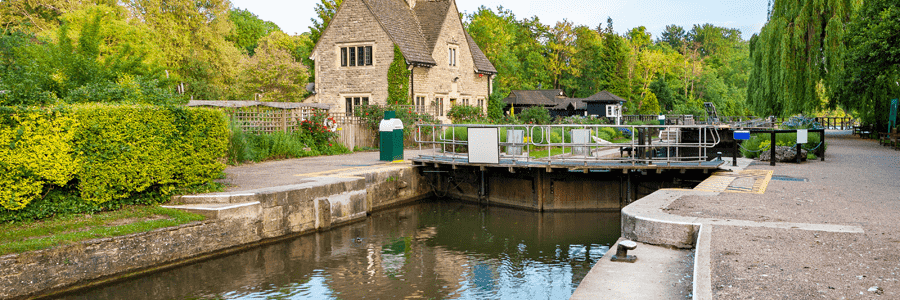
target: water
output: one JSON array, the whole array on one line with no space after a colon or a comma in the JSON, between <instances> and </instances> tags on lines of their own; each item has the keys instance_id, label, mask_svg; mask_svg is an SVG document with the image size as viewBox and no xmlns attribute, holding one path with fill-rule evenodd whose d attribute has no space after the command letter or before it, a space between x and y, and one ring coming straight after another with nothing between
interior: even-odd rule
<instances>
[{"instance_id":1,"label":"water","mask_svg":"<svg viewBox=\"0 0 900 300\"><path fill-rule=\"evenodd\" d=\"M375 213L364 221L337 228L327 232L306 235L235 254L127 280L110 285L65 296L58 299L384 299L405 298L430 299L567 299L590 269L620 235L620 216L618 212L564 212L540 213L504 208L436 201Z\"/></svg>"}]
</instances>

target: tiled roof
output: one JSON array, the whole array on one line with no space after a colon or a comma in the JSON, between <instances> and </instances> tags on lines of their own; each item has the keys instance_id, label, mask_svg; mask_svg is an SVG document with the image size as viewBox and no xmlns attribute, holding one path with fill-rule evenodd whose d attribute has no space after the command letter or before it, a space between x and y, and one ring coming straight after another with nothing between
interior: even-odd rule
<instances>
[{"instance_id":1,"label":"tiled roof","mask_svg":"<svg viewBox=\"0 0 900 300\"><path fill-rule=\"evenodd\" d=\"M570 105L576 110L582 110L586 109L587 104L581 100L583 99L575 98L567 98L562 100L559 104L549 109L554 110L567 110Z\"/></svg>"},{"instance_id":2,"label":"tiled roof","mask_svg":"<svg viewBox=\"0 0 900 300\"><path fill-rule=\"evenodd\" d=\"M513 90L508 97L504 99L505 103L516 105L532 105L553 106L557 105L566 98L563 91L559 89L553 89L549 90Z\"/></svg>"},{"instance_id":3,"label":"tiled roof","mask_svg":"<svg viewBox=\"0 0 900 300\"><path fill-rule=\"evenodd\" d=\"M465 34L474 60L474 64L476 69L476 72L481 73L496 74L498 73L496 69L483 52L478 46L470 35L466 31Z\"/></svg>"},{"instance_id":4,"label":"tiled roof","mask_svg":"<svg viewBox=\"0 0 900 300\"><path fill-rule=\"evenodd\" d=\"M363 0L403 53L406 59L412 63L420 63L432 65L436 65L436 62L431 55L433 47L427 47L425 38L420 29L419 21L404 0Z\"/></svg>"},{"instance_id":5,"label":"tiled roof","mask_svg":"<svg viewBox=\"0 0 900 300\"><path fill-rule=\"evenodd\" d=\"M404 0L363 0L400 49L406 59L411 63L430 65L437 65L432 55L444 24L448 20L448 16L453 0L439 0L417 1L414 9L409 9L409 4ZM496 69L466 31L466 38L472 54L477 73L488 74L497 74Z\"/></svg>"},{"instance_id":6,"label":"tiled roof","mask_svg":"<svg viewBox=\"0 0 900 300\"><path fill-rule=\"evenodd\" d=\"M582 101L590 102L595 101L614 102L618 101L619 102L624 102L628 101L624 99L607 91L603 91L599 92L586 98L582 99Z\"/></svg>"},{"instance_id":7,"label":"tiled roof","mask_svg":"<svg viewBox=\"0 0 900 300\"><path fill-rule=\"evenodd\" d=\"M417 1L414 9L417 20L419 20L420 29L423 34L428 49L434 49L445 21L446 21L448 12L451 6L451 1Z\"/></svg>"}]
</instances>

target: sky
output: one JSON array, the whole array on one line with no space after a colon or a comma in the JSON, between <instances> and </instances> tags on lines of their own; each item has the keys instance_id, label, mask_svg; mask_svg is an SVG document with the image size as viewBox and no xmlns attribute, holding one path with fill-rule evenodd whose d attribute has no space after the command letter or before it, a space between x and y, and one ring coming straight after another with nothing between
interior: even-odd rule
<instances>
[{"instance_id":1,"label":"sky","mask_svg":"<svg viewBox=\"0 0 900 300\"><path fill-rule=\"evenodd\" d=\"M626 0L456 0L460 12L467 14L474 12L482 5L495 10L499 6L512 11L520 19L536 16L545 24L553 26L556 22L566 19L577 25L585 25L595 29L601 23L605 24L608 16L612 17L615 31L622 33L634 27L645 26L656 40L667 25L675 24L684 27L687 32L695 24L710 23L717 26L740 29L745 40L758 32L766 22L768 1L764 0ZM285 33L291 34L307 32L312 24L311 19L316 17L314 7L320 0L231 0L235 7L249 10L264 20L271 21L278 25Z\"/></svg>"}]
</instances>

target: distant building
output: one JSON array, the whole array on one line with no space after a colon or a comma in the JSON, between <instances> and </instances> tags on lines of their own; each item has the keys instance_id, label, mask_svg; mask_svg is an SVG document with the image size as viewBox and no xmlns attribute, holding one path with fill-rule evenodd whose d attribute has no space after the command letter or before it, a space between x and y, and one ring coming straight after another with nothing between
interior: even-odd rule
<instances>
[{"instance_id":1,"label":"distant building","mask_svg":"<svg viewBox=\"0 0 900 300\"><path fill-rule=\"evenodd\" d=\"M344 0L313 50L310 58L315 60L315 97L308 99L314 102L332 104L334 111L352 113L355 106L370 104L385 104L388 94L388 69L394 58L394 46L398 47L411 70L409 95L417 110L432 113L447 122L446 114L453 105L466 104L480 107L486 112L488 98L492 89L492 80L498 72L464 28L454 0Z\"/></svg>"},{"instance_id":2,"label":"distant building","mask_svg":"<svg viewBox=\"0 0 900 300\"><path fill-rule=\"evenodd\" d=\"M513 90L508 97L503 100L507 105L505 111L509 111L512 107L515 113L519 113L526 108L536 106L542 106L549 110L552 117L587 116L606 117L612 119L621 116L622 106L627 100L606 91L599 92L586 98L568 98L562 89L551 89L549 90Z\"/></svg>"},{"instance_id":3,"label":"distant building","mask_svg":"<svg viewBox=\"0 0 900 300\"><path fill-rule=\"evenodd\" d=\"M505 109L508 113L511 107L515 113L519 113L524 109L535 106L541 106L549 109L560 104L563 99L568 99L562 89L549 89L547 90L515 90L511 91L507 98L502 100L507 104Z\"/></svg>"}]
</instances>

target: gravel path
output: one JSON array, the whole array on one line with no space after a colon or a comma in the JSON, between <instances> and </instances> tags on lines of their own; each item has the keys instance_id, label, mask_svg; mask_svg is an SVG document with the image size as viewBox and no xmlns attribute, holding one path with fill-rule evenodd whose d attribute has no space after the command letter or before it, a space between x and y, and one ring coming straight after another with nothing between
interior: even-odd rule
<instances>
[{"instance_id":1,"label":"gravel path","mask_svg":"<svg viewBox=\"0 0 900 300\"><path fill-rule=\"evenodd\" d=\"M677 215L759 221L851 225L863 227L865 233L860 234L762 228L745 228L730 226L714 226L713 231L711 260L713 293L717 299L900 299L900 190L900 152L879 145L876 141L857 138L846 132L829 132L826 139L829 143L825 162L811 161L802 164L780 163L773 168L766 163L752 165L747 169L774 170L774 175L803 179L809 181L788 181L772 180L764 194L724 193L714 197L688 196L677 200L670 205L668 212Z\"/></svg>"}]
</instances>

